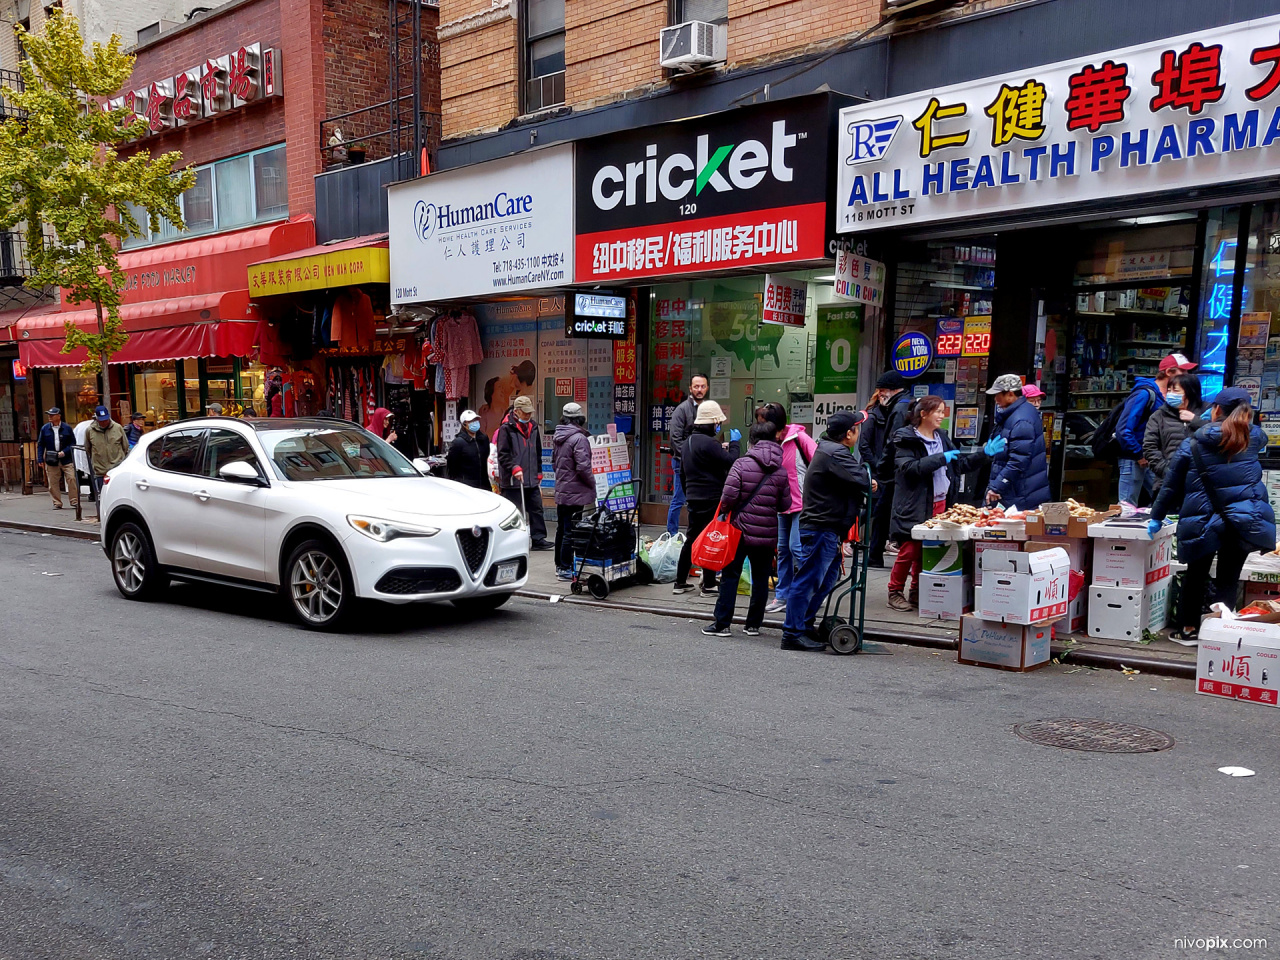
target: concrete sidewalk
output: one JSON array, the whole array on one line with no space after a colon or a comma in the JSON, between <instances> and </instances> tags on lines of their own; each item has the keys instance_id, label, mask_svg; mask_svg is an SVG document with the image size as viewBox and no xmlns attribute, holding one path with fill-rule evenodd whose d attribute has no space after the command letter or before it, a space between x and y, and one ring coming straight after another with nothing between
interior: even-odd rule
<instances>
[{"instance_id":1,"label":"concrete sidewalk","mask_svg":"<svg viewBox=\"0 0 1280 960\"><path fill-rule=\"evenodd\" d=\"M557 580L551 551L530 554L530 579L520 595L550 602L620 608L686 620L691 635L711 620L715 598L702 598L697 590L683 595L672 595L671 584L616 585L606 600L596 601L585 592L579 596L571 594L569 583ZM1196 651L1161 638L1148 644L1098 639L1077 634L1057 636L1053 648L1055 656L1084 665L1116 668L1122 663L1145 671L1194 678ZM958 625L957 621L925 620L914 614L897 612L886 607L889 570L872 568L868 575L865 636L870 640L944 649L956 648ZM91 540L100 539L95 503L82 500L82 520L76 521L73 509L54 510L47 492L39 491L32 495L0 494L0 526ZM768 631L781 630L782 615L767 615L764 625ZM735 622L742 623L746 611L747 597L739 597ZM656 537L663 529L646 526L644 534Z\"/></svg>"}]
</instances>

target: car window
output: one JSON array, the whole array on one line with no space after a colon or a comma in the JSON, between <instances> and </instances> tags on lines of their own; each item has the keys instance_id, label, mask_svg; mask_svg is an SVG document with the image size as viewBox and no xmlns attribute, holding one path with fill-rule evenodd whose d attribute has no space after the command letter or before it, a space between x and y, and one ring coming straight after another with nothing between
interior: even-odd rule
<instances>
[{"instance_id":1,"label":"car window","mask_svg":"<svg viewBox=\"0 0 1280 960\"><path fill-rule=\"evenodd\" d=\"M357 426L282 430L259 429L258 437L283 478L292 481L362 478L413 477L420 475L411 463L391 445Z\"/></svg>"},{"instance_id":2,"label":"car window","mask_svg":"<svg viewBox=\"0 0 1280 960\"><path fill-rule=\"evenodd\" d=\"M158 464L154 460L150 461L160 469L180 473L192 474L196 473L199 461L201 447L206 431L202 429L176 431L165 436L162 444L153 444L153 450L162 446Z\"/></svg>"},{"instance_id":3,"label":"car window","mask_svg":"<svg viewBox=\"0 0 1280 960\"><path fill-rule=\"evenodd\" d=\"M235 431L220 429L211 429L209 433L205 449L205 475L218 480L221 468L232 462L247 462L262 474L257 458L248 440Z\"/></svg>"}]
</instances>

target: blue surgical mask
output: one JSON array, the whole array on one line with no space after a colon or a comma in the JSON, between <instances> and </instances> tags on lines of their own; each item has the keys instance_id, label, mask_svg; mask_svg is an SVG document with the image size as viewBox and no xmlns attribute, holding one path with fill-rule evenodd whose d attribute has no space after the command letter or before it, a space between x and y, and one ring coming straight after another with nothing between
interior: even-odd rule
<instances>
[{"instance_id":1,"label":"blue surgical mask","mask_svg":"<svg viewBox=\"0 0 1280 960\"><path fill-rule=\"evenodd\" d=\"M715 426L715 433L718 434L721 432L721 424L717 423Z\"/></svg>"},{"instance_id":2,"label":"blue surgical mask","mask_svg":"<svg viewBox=\"0 0 1280 960\"><path fill-rule=\"evenodd\" d=\"M467 428L470 432L474 433L479 432L480 428L480 424L478 420L473 420L467 422Z\"/></svg>"},{"instance_id":3,"label":"blue surgical mask","mask_svg":"<svg viewBox=\"0 0 1280 960\"><path fill-rule=\"evenodd\" d=\"M1166 396L1166 401L1168 405L1175 408L1180 407L1183 401L1184 395L1180 393L1168 393Z\"/></svg>"}]
</instances>

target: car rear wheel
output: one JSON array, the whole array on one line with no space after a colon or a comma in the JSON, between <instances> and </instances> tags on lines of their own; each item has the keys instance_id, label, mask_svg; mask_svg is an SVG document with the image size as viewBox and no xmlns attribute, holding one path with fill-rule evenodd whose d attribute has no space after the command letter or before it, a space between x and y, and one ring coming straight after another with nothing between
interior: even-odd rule
<instances>
[{"instance_id":1,"label":"car rear wheel","mask_svg":"<svg viewBox=\"0 0 1280 960\"><path fill-rule=\"evenodd\" d=\"M512 597L513 593L501 593L458 599L451 601L458 609L472 615L481 615L489 613L501 607Z\"/></svg>"},{"instance_id":2,"label":"car rear wheel","mask_svg":"<svg viewBox=\"0 0 1280 960\"><path fill-rule=\"evenodd\" d=\"M300 625L308 629L333 630L339 625L352 602L352 582L341 553L329 544L319 540L309 540L296 547L290 556L286 569L285 591L291 611Z\"/></svg>"},{"instance_id":3,"label":"car rear wheel","mask_svg":"<svg viewBox=\"0 0 1280 960\"><path fill-rule=\"evenodd\" d=\"M150 600L167 585L168 579L160 570L151 541L146 531L137 524L126 521L113 535L110 554L113 578L120 593L128 600Z\"/></svg>"}]
</instances>

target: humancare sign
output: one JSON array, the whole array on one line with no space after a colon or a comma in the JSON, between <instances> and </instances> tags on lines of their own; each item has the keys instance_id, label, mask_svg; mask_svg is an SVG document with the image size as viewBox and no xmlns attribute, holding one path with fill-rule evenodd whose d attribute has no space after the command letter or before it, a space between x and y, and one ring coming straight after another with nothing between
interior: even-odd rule
<instances>
[{"instance_id":1,"label":"humancare sign","mask_svg":"<svg viewBox=\"0 0 1280 960\"><path fill-rule=\"evenodd\" d=\"M829 142L834 120L834 97L824 93L735 109L720 113L631 130L578 142L576 156L576 275L579 283L672 275L823 259L826 254L826 207L829 188Z\"/></svg>"},{"instance_id":2,"label":"humancare sign","mask_svg":"<svg viewBox=\"0 0 1280 960\"><path fill-rule=\"evenodd\" d=\"M1273 177L1280 171L1280 16L1205 30L1166 40L845 109L839 118L836 229L842 233L965 218Z\"/></svg>"},{"instance_id":3,"label":"humancare sign","mask_svg":"<svg viewBox=\"0 0 1280 960\"><path fill-rule=\"evenodd\" d=\"M515 292L565 286L574 280L570 259L573 242L573 145L563 145L469 166L388 187L391 302L397 304L498 296Z\"/></svg>"}]
</instances>

